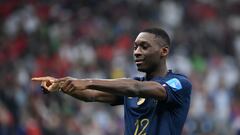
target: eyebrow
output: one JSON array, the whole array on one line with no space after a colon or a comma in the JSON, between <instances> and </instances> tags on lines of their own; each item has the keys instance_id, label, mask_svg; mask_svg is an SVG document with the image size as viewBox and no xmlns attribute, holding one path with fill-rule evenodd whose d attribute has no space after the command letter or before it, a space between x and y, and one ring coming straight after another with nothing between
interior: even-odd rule
<instances>
[{"instance_id":1,"label":"eyebrow","mask_svg":"<svg viewBox=\"0 0 240 135\"><path fill-rule=\"evenodd\" d=\"M138 42L134 41L134 45L141 45L145 43L150 46L151 46L151 44L145 40L141 40ZM168 46L169 48L169 45L164 41L157 41L158 42L161 44L157 44L161 47ZM159 40L159 39L158 38L158 40Z\"/></svg>"},{"instance_id":2,"label":"eyebrow","mask_svg":"<svg viewBox=\"0 0 240 135\"><path fill-rule=\"evenodd\" d=\"M150 43L144 40L140 40L139 42L134 41L134 44L138 44L136 45L147 43L148 44Z\"/></svg>"}]
</instances>

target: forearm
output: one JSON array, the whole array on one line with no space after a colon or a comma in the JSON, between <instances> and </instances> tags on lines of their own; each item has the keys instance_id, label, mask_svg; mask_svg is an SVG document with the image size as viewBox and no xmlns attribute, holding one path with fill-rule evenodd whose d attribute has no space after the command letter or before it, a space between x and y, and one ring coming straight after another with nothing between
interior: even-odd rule
<instances>
[{"instance_id":1,"label":"forearm","mask_svg":"<svg viewBox=\"0 0 240 135\"><path fill-rule=\"evenodd\" d=\"M113 95L109 93L99 91L88 89L87 89L83 91L74 91L70 93L65 93L73 97L86 102L101 102L105 103L114 104L115 100L116 102L116 97Z\"/></svg>"},{"instance_id":2,"label":"forearm","mask_svg":"<svg viewBox=\"0 0 240 135\"><path fill-rule=\"evenodd\" d=\"M106 92L117 95L121 95L135 97L151 97L159 99L165 99L166 97L166 91L164 87L160 84L156 82L150 81L148 81L144 82L131 79L108 79L104 80L100 79L90 79L92 80L87 80L87 88L96 90Z\"/></svg>"}]
</instances>

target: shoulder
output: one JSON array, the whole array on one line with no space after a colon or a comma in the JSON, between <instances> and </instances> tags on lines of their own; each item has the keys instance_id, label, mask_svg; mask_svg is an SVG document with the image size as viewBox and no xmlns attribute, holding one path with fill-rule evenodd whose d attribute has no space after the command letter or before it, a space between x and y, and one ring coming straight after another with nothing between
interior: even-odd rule
<instances>
[{"instance_id":1,"label":"shoulder","mask_svg":"<svg viewBox=\"0 0 240 135\"><path fill-rule=\"evenodd\" d=\"M191 83L188 77L182 74L176 73L172 73L172 74L169 79L171 80L172 79L176 79L184 83L190 83L191 85Z\"/></svg>"},{"instance_id":2,"label":"shoulder","mask_svg":"<svg viewBox=\"0 0 240 135\"><path fill-rule=\"evenodd\" d=\"M192 85L188 77L182 74L176 73L171 73L166 79L166 81L165 81L167 85L171 87L175 90L177 91L182 89L186 89L190 90L192 89Z\"/></svg>"}]
</instances>

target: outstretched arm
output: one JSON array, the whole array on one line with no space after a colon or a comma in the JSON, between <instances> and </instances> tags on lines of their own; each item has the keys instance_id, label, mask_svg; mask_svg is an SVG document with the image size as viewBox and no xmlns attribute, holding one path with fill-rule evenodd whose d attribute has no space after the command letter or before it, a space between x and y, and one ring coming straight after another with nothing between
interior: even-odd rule
<instances>
[{"instance_id":1,"label":"outstretched arm","mask_svg":"<svg viewBox=\"0 0 240 135\"><path fill-rule=\"evenodd\" d=\"M112 104L118 104L118 99L119 97L115 95L105 92L92 90L91 89L87 89L83 91L79 91L69 92L63 91L63 88L62 90L63 92L71 96L83 101L88 102L100 102ZM62 80L55 83L53 83L54 80L58 80L56 78L48 76L44 77L40 77L32 78L32 81L40 82L43 89L43 91L48 92L54 92L59 91L66 80L76 80L75 78L67 77L63 79Z\"/></svg>"},{"instance_id":2,"label":"outstretched arm","mask_svg":"<svg viewBox=\"0 0 240 135\"><path fill-rule=\"evenodd\" d=\"M62 90L66 93L71 94L69 93L74 93L80 91L84 91L88 89L105 92L115 95L129 96L134 97L150 97L155 98L159 100L163 100L166 99L167 94L166 93L166 89L162 85L157 82L152 81L148 81L144 82L131 79L68 79L65 78L57 80L53 81L55 82L61 82L62 80L66 80L62 86Z\"/></svg>"}]
</instances>

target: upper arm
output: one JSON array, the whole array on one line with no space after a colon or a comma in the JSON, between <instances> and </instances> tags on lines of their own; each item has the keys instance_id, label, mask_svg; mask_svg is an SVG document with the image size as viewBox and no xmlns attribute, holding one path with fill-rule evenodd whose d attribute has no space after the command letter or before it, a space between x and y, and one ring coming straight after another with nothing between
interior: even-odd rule
<instances>
[{"instance_id":1,"label":"upper arm","mask_svg":"<svg viewBox=\"0 0 240 135\"><path fill-rule=\"evenodd\" d=\"M154 98L160 100L165 100L167 93L166 94L166 89L159 83L155 81L142 81L144 82L139 82L135 85L137 85L136 88L138 92L138 96L140 97L144 97L148 98L146 97Z\"/></svg>"},{"instance_id":2,"label":"upper arm","mask_svg":"<svg viewBox=\"0 0 240 135\"><path fill-rule=\"evenodd\" d=\"M166 91L164 87L162 85L155 81L143 81L136 79L129 79L123 78L121 79L117 79L97 80L91 80L87 86L87 89L91 89L93 90L100 91L115 95L133 97L153 98L155 98L159 100L164 100L166 97Z\"/></svg>"}]
</instances>

